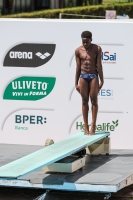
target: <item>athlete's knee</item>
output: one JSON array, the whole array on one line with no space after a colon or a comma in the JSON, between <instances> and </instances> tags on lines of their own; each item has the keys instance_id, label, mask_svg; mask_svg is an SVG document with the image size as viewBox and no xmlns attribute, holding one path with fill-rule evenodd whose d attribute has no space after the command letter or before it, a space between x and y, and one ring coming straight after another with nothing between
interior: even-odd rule
<instances>
[{"instance_id":1,"label":"athlete's knee","mask_svg":"<svg viewBox=\"0 0 133 200\"><path fill-rule=\"evenodd\" d=\"M97 97L91 97L91 101L92 105L97 106L98 104L98 102Z\"/></svg>"},{"instance_id":2,"label":"athlete's knee","mask_svg":"<svg viewBox=\"0 0 133 200\"><path fill-rule=\"evenodd\" d=\"M84 105L88 104L88 98L84 97L82 97L82 104Z\"/></svg>"}]
</instances>

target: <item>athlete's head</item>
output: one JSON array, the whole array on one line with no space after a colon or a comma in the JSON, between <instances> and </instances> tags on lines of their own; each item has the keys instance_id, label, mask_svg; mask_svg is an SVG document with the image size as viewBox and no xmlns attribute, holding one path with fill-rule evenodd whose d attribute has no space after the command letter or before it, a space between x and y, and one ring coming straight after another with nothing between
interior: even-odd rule
<instances>
[{"instance_id":1,"label":"athlete's head","mask_svg":"<svg viewBox=\"0 0 133 200\"><path fill-rule=\"evenodd\" d=\"M83 31L81 35L82 41L83 46L87 49L90 45L92 40L92 33L89 31Z\"/></svg>"}]
</instances>

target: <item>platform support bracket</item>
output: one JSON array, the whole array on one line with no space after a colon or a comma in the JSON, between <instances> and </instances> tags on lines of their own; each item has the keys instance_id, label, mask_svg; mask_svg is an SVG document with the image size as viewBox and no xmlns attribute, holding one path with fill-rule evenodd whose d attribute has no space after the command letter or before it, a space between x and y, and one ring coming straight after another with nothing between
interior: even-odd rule
<instances>
[{"instance_id":1,"label":"platform support bracket","mask_svg":"<svg viewBox=\"0 0 133 200\"><path fill-rule=\"evenodd\" d=\"M104 199L104 200L108 200L111 196L111 193L106 193Z\"/></svg>"}]
</instances>

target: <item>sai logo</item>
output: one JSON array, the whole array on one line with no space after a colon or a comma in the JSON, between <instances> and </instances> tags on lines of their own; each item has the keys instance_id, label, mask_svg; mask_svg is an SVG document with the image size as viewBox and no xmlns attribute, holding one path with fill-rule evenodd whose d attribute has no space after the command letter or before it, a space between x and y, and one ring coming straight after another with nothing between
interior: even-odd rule
<instances>
[{"instance_id":1,"label":"sai logo","mask_svg":"<svg viewBox=\"0 0 133 200\"><path fill-rule=\"evenodd\" d=\"M116 64L116 60L117 56L116 58L116 53L111 53L108 51L104 51L106 52L102 52L102 59L103 63L112 64Z\"/></svg>"}]
</instances>

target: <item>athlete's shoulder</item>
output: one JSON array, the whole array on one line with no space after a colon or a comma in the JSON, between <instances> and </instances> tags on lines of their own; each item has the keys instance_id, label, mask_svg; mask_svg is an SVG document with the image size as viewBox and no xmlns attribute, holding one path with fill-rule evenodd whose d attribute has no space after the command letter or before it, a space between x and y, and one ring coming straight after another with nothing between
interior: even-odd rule
<instances>
[{"instance_id":1,"label":"athlete's shoulder","mask_svg":"<svg viewBox=\"0 0 133 200\"><path fill-rule=\"evenodd\" d=\"M100 49L101 47L99 45L95 44L93 44L94 47Z\"/></svg>"},{"instance_id":2,"label":"athlete's shoulder","mask_svg":"<svg viewBox=\"0 0 133 200\"><path fill-rule=\"evenodd\" d=\"M98 44L98 54L101 54L102 50L102 49Z\"/></svg>"},{"instance_id":3,"label":"athlete's shoulder","mask_svg":"<svg viewBox=\"0 0 133 200\"><path fill-rule=\"evenodd\" d=\"M79 51L82 50L83 46L79 46L75 51L76 56L77 55L81 52Z\"/></svg>"},{"instance_id":4,"label":"athlete's shoulder","mask_svg":"<svg viewBox=\"0 0 133 200\"><path fill-rule=\"evenodd\" d=\"M93 44L94 48L97 49L98 52L101 52L102 50L101 46L97 45L98 44Z\"/></svg>"},{"instance_id":5,"label":"athlete's shoulder","mask_svg":"<svg viewBox=\"0 0 133 200\"><path fill-rule=\"evenodd\" d=\"M96 44L95 45L99 51L100 49L101 51L101 46L100 46Z\"/></svg>"}]
</instances>

